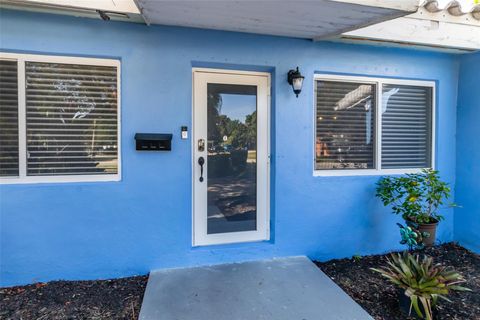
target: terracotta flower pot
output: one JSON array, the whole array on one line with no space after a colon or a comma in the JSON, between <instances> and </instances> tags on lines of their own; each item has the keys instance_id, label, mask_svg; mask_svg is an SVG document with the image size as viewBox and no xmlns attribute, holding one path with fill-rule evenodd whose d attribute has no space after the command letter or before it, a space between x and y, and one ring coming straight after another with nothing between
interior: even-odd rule
<instances>
[{"instance_id":1,"label":"terracotta flower pot","mask_svg":"<svg viewBox=\"0 0 480 320\"><path fill-rule=\"evenodd\" d=\"M438 225L438 221L434 223L426 224L418 224L418 230L423 233L424 232L428 233L431 236L427 237L424 237L423 240L424 245L429 247L434 245L436 240L436 230Z\"/></svg>"},{"instance_id":2,"label":"terracotta flower pot","mask_svg":"<svg viewBox=\"0 0 480 320\"><path fill-rule=\"evenodd\" d=\"M429 235L428 237L424 237L422 242L425 246L429 247L434 245L436 240L436 232L438 224L438 220L434 220L434 222L426 224L421 224L411 220L407 220L407 225L416 229L420 232L423 233L428 233Z\"/></svg>"}]
</instances>

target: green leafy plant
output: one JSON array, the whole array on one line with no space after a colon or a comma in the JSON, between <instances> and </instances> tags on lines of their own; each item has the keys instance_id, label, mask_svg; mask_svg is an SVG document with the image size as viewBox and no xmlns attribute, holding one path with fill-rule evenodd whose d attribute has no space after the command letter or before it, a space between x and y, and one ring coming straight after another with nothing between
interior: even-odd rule
<instances>
[{"instance_id":1,"label":"green leafy plant","mask_svg":"<svg viewBox=\"0 0 480 320\"><path fill-rule=\"evenodd\" d=\"M436 304L439 298L451 302L446 296L453 290L460 291L472 291L469 289L458 285L465 282L464 278L452 268L433 263L433 258L426 256L422 257L405 252L402 254L392 254L391 259L387 259L387 266L380 269L372 268L370 269L377 272L404 291L404 293L410 300L409 316L413 308L418 316L428 320L432 320L432 309ZM420 305L423 307L421 311Z\"/></svg>"},{"instance_id":2,"label":"green leafy plant","mask_svg":"<svg viewBox=\"0 0 480 320\"><path fill-rule=\"evenodd\" d=\"M362 258L362 256L357 254L352 256L352 260L355 262L360 262Z\"/></svg>"},{"instance_id":3,"label":"green leafy plant","mask_svg":"<svg viewBox=\"0 0 480 320\"><path fill-rule=\"evenodd\" d=\"M444 219L438 210L450 196L451 190L447 183L440 180L438 171L430 169L423 169L421 173L407 174L403 176L393 177L389 176L381 178L377 184L376 192L376 196L380 198L385 206L391 205L393 213L402 215L405 220L423 224L434 223ZM456 205L452 203L447 205L449 208Z\"/></svg>"}]
</instances>

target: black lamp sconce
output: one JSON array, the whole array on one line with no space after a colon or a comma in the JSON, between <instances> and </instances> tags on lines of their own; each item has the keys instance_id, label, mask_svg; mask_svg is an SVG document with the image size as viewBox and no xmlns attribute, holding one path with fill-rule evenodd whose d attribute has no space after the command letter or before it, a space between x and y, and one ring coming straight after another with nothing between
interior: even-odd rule
<instances>
[{"instance_id":1,"label":"black lamp sconce","mask_svg":"<svg viewBox=\"0 0 480 320\"><path fill-rule=\"evenodd\" d=\"M297 98L300 93L302 89L304 77L300 72L298 66L295 71L294 69L289 70L287 79L288 83L292 86L293 91L295 94Z\"/></svg>"}]
</instances>

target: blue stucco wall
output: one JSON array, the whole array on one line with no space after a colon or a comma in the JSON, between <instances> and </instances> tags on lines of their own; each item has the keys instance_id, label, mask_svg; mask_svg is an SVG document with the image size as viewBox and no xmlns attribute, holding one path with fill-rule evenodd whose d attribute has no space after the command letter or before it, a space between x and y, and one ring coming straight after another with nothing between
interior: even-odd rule
<instances>
[{"instance_id":1,"label":"blue stucco wall","mask_svg":"<svg viewBox=\"0 0 480 320\"><path fill-rule=\"evenodd\" d=\"M444 178L453 184L455 175L455 144L458 62L452 55L410 50L311 42L304 40L195 29L140 25L60 16L4 11L0 20L0 47L4 50L53 54L119 58L122 62L122 150L123 176L120 182L19 185L0 185L1 235L1 286L57 279L89 279L125 276L147 272L152 269L248 260L278 256L303 255L322 260L353 255L377 253L400 247L395 218L374 196L376 176L337 177L314 177L312 173L313 149L313 75L317 72L325 72L432 80L437 81L437 124L436 163ZM195 248L191 248L191 141L180 140L180 125L191 127L191 68L196 65L272 71L272 201L272 241L266 242ZM137 132L174 132L173 151L166 153L139 153L134 150L133 135ZM306 77L304 89L297 100L286 81L287 71L298 65ZM439 240L453 240L453 210L448 210L446 220L440 225Z\"/></svg>"},{"instance_id":2,"label":"blue stucco wall","mask_svg":"<svg viewBox=\"0 0 480 320\"><path fill-rule=\"evenodd\" d=\"M456 200L461 207L455 209L454 229L455 235L455 239L470 249L480 253L480 144L479 140L480 134L480 100L479 96L480 82L480 53L461 56L460 64L460 71L458 95L457 128L457 155Z\"/></svg>"}]
</instances>

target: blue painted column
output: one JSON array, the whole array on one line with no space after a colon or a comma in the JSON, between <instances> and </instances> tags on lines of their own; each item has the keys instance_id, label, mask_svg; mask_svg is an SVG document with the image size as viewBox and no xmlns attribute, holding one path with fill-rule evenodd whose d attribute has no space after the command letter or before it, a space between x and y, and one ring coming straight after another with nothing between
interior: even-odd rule
<instances>
[{"instance_id":1,"label":"blue painted column","mask_svg":"<svg viewBox=\"0 0 480 320\"><path fill-rule=\"evenodd\" d=\"M480 52L462 56L460 60L460 68L458 98L457 123L457 158L456 193L456 201L461 207L455 208L454 229L455 239L468 248L480 254L480 134Z\"/></svg>"}]
</instances>

